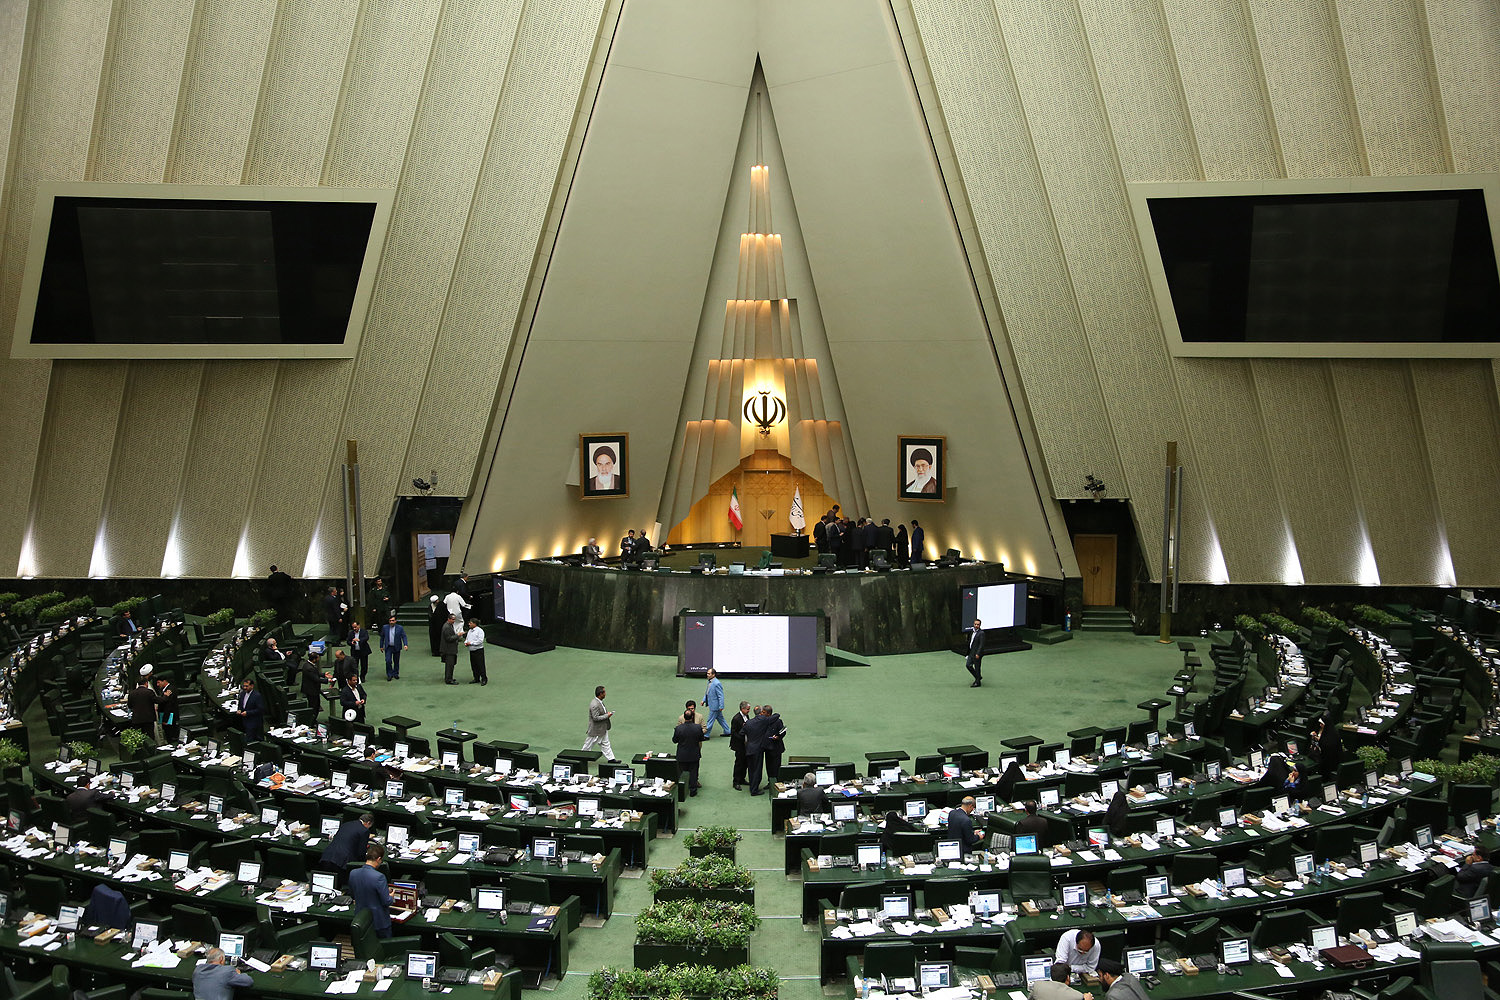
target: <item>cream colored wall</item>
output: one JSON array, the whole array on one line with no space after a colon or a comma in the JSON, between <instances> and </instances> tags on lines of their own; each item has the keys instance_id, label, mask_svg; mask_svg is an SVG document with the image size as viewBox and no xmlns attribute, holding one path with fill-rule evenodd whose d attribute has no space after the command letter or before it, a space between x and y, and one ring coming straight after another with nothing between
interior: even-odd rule
<instances>
[{"instance_id":1,"label":"cream colored wall","mask_svg":"<svg viewBox=\"0 0 1500 1000\"><path fill-rule=\"evenodd\" d=\"M529 556L575 550L592 534L612 544L630 527L651 524L658 509L686 514L686 502L662 504L662 491L682 478L668 469L686 394L691 409L702 406L703 388L690 376L696 338L722 342L724 299L734 295L734 256L748 203L732 174L756 56L764 68L781 156L770 155L777 225L797 214L787 236L787 290L805 316L815 298L833 370L819 375L841 394L864 495L837 497L853 513L924 522L930 548L952 548L1056 579L1073 558L1055 546L1048 508L1033 478L889 10L882 3L816 4L772 0L745 4L653 3L626 6L510 407L493 449L494 487L476 498L455 542L470 569L508 567ZM582 501L556 471L580 432L631 434L630 498ZM897 434L947 436L947 504L898 503ZM518 482L517 469L537 471Z\"/></svg>"},{"instance_id":2,"label":"cream colored wall","mask_svg":"<svg viewBox=\"0 0 1500 1000\"><path fill-rule=\"evenodd\" d=\"M35 184L42 179L395 188L396 203L360 352L350 361L41 362L0 359L0 423L8 433L0 458L0 574L154 576L166 571L189 576L263 575L272 561L295 573L343 573L339 471L347 437L361 442L365 538L379 545L394 496L436 468L441 493L465 495L538 248L546 246L545 222L597 43L608 40L617 6L603 0L280 0L109 3L98 0L35 0L0 12L0 89L9 141L0 224L0 322L12 322L28 246Z\"/></svg>"},{"instance_id":3,"label":"cream colored wall","mask_svg":"<svg viewBox=\"0 0 1500 1000\"><path fill-rule=\"evenodd\" d=\"M763 53L814 281L870 502L879 509L894 435L934 418L964 476L977 475L986 429L966 421L1012 410L1043 494L1078 496L1086 471L1132 499L1154 568L1164 441L1178 440L1188 472L1184 577L1191 580L1499 584L1500 372L1488 361L1170 359L1125 198L1126 183L1500 171L1500 11L1488 0L893 0L631 3L615 37L618 0L251 0L243 2L36 0L0 11L0 170L0 321L12 320L28 246L33 185L44 179L394 187L398 196L360 356L352 361L0 362L0 570L82 577L101 553L113 575L157 575L171 546L183 575L341 570L337 468L346 436L362 441L366 540L379 541L391 497L436 467L442 493L501 492L519 475L545 483L476 547L505 563L573 541L584 524L650 526L700 317L754 54ZM579 509L565 485L576 431L622 429L622 397L633 428L632 498ZM962 479L947 511L924 506L965 550L990 544L963 532L1011 517L1017 504L981 479ZM905 263L902 286L924 290L888 304L877 274L892 233L929 248ZM568 304L544 303L523 360L512 334L529 331L544 280L579 291ZM915 341L882 336L929 319L936 304L954 317ZM914 202L951 198L957 239ZM568 399L566 434L537 416L557 396ZM934 382L960 415L941 417L923 402ZM1063 535L1052 506L1026 531ZM610 81L596 109L592 92L611 44ZM914 125L932 132L926 153L899 137Z\"/></svg>"},{"instance_id":4,"label":"cream colored wall","mask_svg":"<svg viewBox=\"0 0 1500 1000\"><path fill-rule=\"evenodd\" d=\"M907 49L923 55L935 96L927 120L956 150L952 166L976 223L973 257L994 282L1057 496L1080 496L1084 472L1100 474L1114 495L1131 496L1154 573L1159 573L1163 442L1177 439L1188 471L1183 577L1203 581L1421 584L1500 583L1500 555L1491 541L1499 528L1500 436L1494 369L1489 361L1226 360L1169 358L1125 198L1125 183L1495 171L1500 163L1500 11L1480 2L1349 3L1192 0L914 0L896 5Z\"/></svg>"}]
</instances>

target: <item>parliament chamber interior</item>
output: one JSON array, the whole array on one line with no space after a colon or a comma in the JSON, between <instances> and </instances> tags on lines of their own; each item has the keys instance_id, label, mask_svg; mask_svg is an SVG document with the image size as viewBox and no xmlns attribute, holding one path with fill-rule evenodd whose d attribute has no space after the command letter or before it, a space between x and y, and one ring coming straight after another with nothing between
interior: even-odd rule
<instances>
[{"instance_id":1,"label":"parliament chamber interior","mask_svg":"<svg viewBox=\"0 0 1500 1000\"><path fill-rule=\"evenodd\" d=\"M1500 833L1500 375L1500 10L1473 0L1325 2L797 0L284 0L228 4L30 0L0 10L0 313L13 327L0 370L0 787L0 1000L303 1000L326 994L623 1000L1077 1000L1465 1000L1500 996Z\"/></svg>"}]
</instances>

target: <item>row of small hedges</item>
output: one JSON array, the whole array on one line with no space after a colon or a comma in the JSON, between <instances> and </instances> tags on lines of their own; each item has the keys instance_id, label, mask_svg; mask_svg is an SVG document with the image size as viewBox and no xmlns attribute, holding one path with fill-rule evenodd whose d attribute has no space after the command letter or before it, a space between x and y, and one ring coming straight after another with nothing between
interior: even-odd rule
<instances>
[{"instance_id":1,"label":"row of small hedges","mask_svg":"<svg viewBox=\"0 0 1500 1000\"><path fill-rule=\"evenodd\" d=\"M780 979L774 969L742 965L726 970L694 965L664 965L645 969L601 968L589 977L587 1000L680 1000L687 997L714 998L718 1000L777 1000Z\"/></svg>"}]
</instances>

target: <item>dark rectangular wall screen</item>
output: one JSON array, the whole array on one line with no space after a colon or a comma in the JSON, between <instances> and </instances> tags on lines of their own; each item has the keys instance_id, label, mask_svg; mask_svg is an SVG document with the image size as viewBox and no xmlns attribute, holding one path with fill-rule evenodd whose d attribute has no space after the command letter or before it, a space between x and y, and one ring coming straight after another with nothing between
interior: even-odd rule
<instances>
[{"instance_id":1,"label":"dark rectangular wall screen","mask_svg":"<svg viewBox=\"0 0 1500 1000\"><path fill-rule=\"evenodd\" d=\"M1303 195L1258 195L1148 199L1149 210L1182 339L1188 343L1486 343L1500 340L1500 281L1484 196L1480 189Z\"/></svg>"},{"instance_id":2,"label":"dark rectangular wall screen","mask_svg":"<svg viewBox=\"0 0 1500 1000\"><path fill-rule=\"evenodd\" d=\"M54 202L31 336L32 344L119 344L326 345L344 342L375 215L375 203L59 197Z\"/></svg>"}]
</instances>

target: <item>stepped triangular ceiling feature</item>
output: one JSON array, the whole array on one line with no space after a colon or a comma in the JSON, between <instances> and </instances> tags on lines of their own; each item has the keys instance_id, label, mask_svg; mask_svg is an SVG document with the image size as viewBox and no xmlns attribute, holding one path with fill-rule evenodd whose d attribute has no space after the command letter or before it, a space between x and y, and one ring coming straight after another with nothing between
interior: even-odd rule
<instances>
[{"instance_id":1,"label":"stepped triangular ceiling feature","mask_svg":"<svg viewBox=\"0 0 1500 1000\"><path fill-rule=\"evenodd\" d=\"M773 179L784 167L764 77L757 63L733 173L749 185L731 183L715 262L682 406L682 416L657 520L666 529L680 521L711 486L758 450L777 450L797 469L821 482L827 495L839 497L847 510L864 513L865 497L851 443L845 429L844 411L813 287L788 287L786 254L795 254L794 274L810 275L794 207L787 188L773 217ZM784 418L763 429L747 415L747 404L763 393L784 405ZM732 295L716 298L716 292L732 277Z\"/></svg>"}]
</instances>

